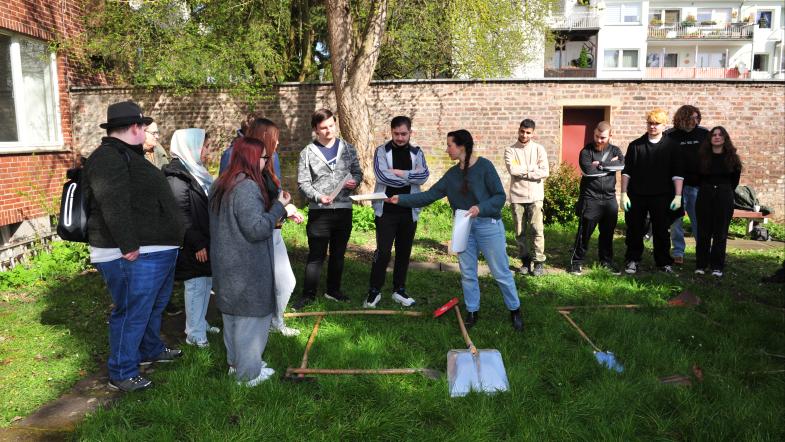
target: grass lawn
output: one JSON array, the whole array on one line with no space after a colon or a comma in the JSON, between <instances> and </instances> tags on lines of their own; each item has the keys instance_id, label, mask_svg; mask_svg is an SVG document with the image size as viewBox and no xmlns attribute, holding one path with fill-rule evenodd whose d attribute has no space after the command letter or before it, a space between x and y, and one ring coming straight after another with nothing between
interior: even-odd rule
<instances>
[{"instance_id":1,"label":"grass lawn","mask_svg":"<svg viewBox=\"0 0 785 442\"><path fill-rule=\"evenodd\" d=\"M553 439L780 440L785 434L785 373L763 373L782 369L784 360L761 353L785 354L785 301L781 285L760 284L759 279L777 269L784 257L782 249L769 252L731 252L725 279L693 276L694 250L688 248L687 264L677 277L655 273L619 277L594 268L579 278L558 271L541 278L517 278L527 331L514 335L497 287L490 277L480 280L483 297L479 323L469 332L479 348L497 348L504 357L511 391L493 396L474 394L458 399L449 398L446 376L436 382L417 375L320 377L314 382L292 383L277 377L253 389L237 386L228 375L221 336L210 336L211 348L202 350L184 346L185 358L175 364L155 366L150 376L156 388L127 396L113 408L90 415L78 429L76 438L86 440L447 440ZM58 395L85 371L92 371L106 351L106 318L108 298L96 273L51 277L31 287L4 289L0 314L0 396L2 425ZM342 368L428 367L446 371L447 350L464 348L454 314L436 318L325 316L310 354L309 368ZM362 248L353 250L345 268L344 289L354 302L342 306L322 299L308 310L359 308L367 287L373 231L353 233L352 241ZM461 292L458 273L411 271L407 287L417 300L416 310L430 312ZM626 370L619 374L597 365L590 348L554 309L560 305L590 305L605 303L634 303L648 306L634 311L583 309L571 315L599 347L613 351ZM436 208L420 221L414 256L421 260L455 261L443 251L449 235L449 217ZM272 334L264 358L281 375L289 365L298 367L314 318L289 319L287 324L303 331L296 339ZM566 268L574 232L571 226L546 228L546 246L550 267ZM307 249L303 226L285 226L285 233L298 280ZM691 374L693 365L701 366L704 380L687 387L660 384L657 377ZM705 301L697 308L666 308L666 300L686 289ZM395 308L386 289L380 308ZM624 250L622 238L615 241L618 262ZM643 266L653 267L649 252ZM595 241L589 256L596 256Z\"/></svg>"}]
</instances>

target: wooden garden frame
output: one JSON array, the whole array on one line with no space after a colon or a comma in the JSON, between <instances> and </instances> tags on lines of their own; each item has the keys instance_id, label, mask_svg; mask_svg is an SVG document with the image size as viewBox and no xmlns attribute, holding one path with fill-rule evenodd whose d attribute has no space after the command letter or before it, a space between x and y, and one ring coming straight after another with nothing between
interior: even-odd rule
<instances>
[{"instance_id":1,"label":"wooden garden frame","mask_svg":"<svg viewBox=\"0 0 785 442\"><path fill-rule=\"evenodd\" d=\"M433 378L438 371L425 368L385 368L381 369L331 368L308 368L309 353L318 333L321 321L324 316L339 315L379 315L419 317L425 316L425 313L416 311L382 310L346 310L342 311L305 312L297 313L287 313L283 316L288 318L297 317L310 317L314 316L317 318L305 348L299 368L288 367L285 374L285 378L296 380L305 380L307 374L309 378L315 375L387 375L422 374Z\"/></svg>"}]
</instances>

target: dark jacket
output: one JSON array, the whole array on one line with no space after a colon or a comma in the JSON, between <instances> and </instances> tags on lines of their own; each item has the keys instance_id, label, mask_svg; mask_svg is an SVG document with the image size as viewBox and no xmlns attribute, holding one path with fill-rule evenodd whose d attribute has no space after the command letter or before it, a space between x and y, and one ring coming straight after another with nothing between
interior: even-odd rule
<instances>
[{"instance_id":1,"label":"dark jacket","mask_svg":"<svg viewBox=\"0 0 785 442\"><path fill-rule=\"evenodd\" d=\"M648 135L644 135L630 143L625 154L625 165L622 174L630 177L627 193L631 195L652 196L674 195L673 177L683 178L683 159L679 152L679 146L672 138L664 135L658 143L653 143L648 140Z\"/></svg>"},{"instance_id":2,"label":"dark jacket","mask_svg":"<svg viewBox=\"0 0 785 442\"><path fill-rule=\"evenodd\" d=\"M698 171L699 167L698 150L700 145L709 135L708 129L698 126L688 133L680 129L672 128L664 132L679 145L684 169L684 185L696 187L699 185Z\"/></svg>"},{"instance_id":3,"label":"dark jacket","mask_svg":"<svg viewBox=\"0 0 785 442\"><path fill-rule=\"evenodd\" d=\"M187 170L179 158L175 158L169 163L163 169L173 193L184 222L185 231L183 245L178 257L175 275L176 280L185 280L198 277L211 276L211 266L209 260L203 263L198 261L195 255L197 251L208 248L208 259L210 255L210 242L208 198L204 191L197 181Z\"/></svg>"},{"instance_id":4,"label":"dark jacket","mask_svg":"<svg viewBox=\"0 0 785 442\"><path fill-rule=\"evenodd\" d=\"M133 146L112 137L104 137L101 144L88 158L84 169L88 182L88 193L90 200L90 215L88 221L89 244L94 247L107 248L119 248L123 254L137 250L141 246L161 245L168 246L181 246L184 231L182 221L171 189L161 171L145 159L141 145Z\"/></svg>"},{"instance_id":5,"label":"dark jacket","mask_svg":"<svg viewBox=\"0 0 785 442\"><path fill-rule=\"evenodd\" d=\"M274 270L273 232L278 220L286 215L285 209L277 199L267 211L260 189L253 181L240 174L240 180L230 194L224 195L219 211L210 209L210 228L213 280L218 310L225 314L240 316L261 317L276 313ZM211 190L210 204L212 205L214 190Z\"/></svg>"},{"instance_id":6,"label":"dark jacket","mask_svg":"<svg viewBox=\"0 0 785 442\"><path fill-rule=\"evenodd\" d=\"M597 151L593 142L586 145L579 153L579 164L582 174L580 185L580 195L584 198L599 200L615 199L616 195L616 171L610 171L604 170L605 167L612 166L624 166L624 156L619 147L610 144L602 151ZM596 166L592 165L593 161L598 161L600 165ZM610 161L615 158L616 160Z\"/></svg>"}]
</instances>

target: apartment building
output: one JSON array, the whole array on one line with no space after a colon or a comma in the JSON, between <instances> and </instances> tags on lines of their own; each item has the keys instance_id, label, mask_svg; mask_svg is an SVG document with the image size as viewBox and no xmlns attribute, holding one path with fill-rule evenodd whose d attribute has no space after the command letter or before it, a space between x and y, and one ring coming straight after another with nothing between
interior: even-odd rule
<instances>
[{"instance_id":1,"label":"apartment building","mask_svg":"<svg viewBox=\"0 0 785 442\"><path fill-rule=\"evenodd\" d=\"M554 34L553 44L546 43L541 74L538 66L528 66L517 71L531 77L629 78L673 78L785 79L785 59L783 55L783 40L785 33L783 18L785 6L781 0L717 0L695 1L655 0L624 1L620 0L560 0L549 13L549 25Z\"/></svg>"}]
</instances>

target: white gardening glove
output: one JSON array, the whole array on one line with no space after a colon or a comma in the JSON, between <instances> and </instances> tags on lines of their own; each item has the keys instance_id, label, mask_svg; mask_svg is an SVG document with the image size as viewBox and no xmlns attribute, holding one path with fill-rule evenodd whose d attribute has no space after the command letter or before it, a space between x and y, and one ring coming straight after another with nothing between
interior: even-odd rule
<instances>
[{"instance_id":1,"label":"white gardening glove","mask_svg":"<svg viewBox=\"0 0 785 442\"><path fill-rule=\"evenodd\" d=\"M629 211L631 207L631 201L625 192L621 192L621 201L622 207L625 212Z\"/></svg>"},{"instance_id":2,"label":"white gardening glove","mask_svg":"<svg viewBox=\"0 0 785 442\"><path fill-rule=\"evenodd\" d=\"M674 211L682 207L682 196L680 195L675 195L673 200L671 201L670 206L670 210Z\"/></svg>"}]
</instances>

